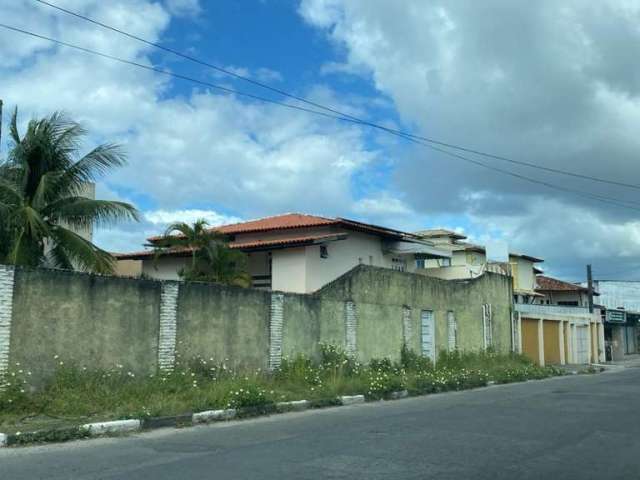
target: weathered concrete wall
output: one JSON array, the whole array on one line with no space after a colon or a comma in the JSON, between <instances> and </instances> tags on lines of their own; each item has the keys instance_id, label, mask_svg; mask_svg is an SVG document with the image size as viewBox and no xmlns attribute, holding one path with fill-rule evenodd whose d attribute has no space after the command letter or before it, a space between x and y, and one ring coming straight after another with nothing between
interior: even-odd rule
<instances>
[{"instance_id":1,"label":"weathered concrete wall","mask_svg":"<svg viewBox=\"0 0 640 480\"><path fill-rule=\"evenodd\" d=\"M187 360L199 356L207 359L212 358L220 362L224 361L233 367L267 368L269 344L269 319L270 293L265 291L200 283L181 284L178 303L177 326L177 351L182 359Z\"/></svg>"},{"instance_id":2,"label":"weathered concrete wall","mask_svg":"<svg viewBox=\"0 0 640 480\"><path fill-rule=\"evenodd\" d=\"M118 363L128 370L140 374L154 373L156 369L159 320L159 301L161 284L157 282L113 277L104 277L62 271L19 269L15 269L15 280L10 345L10 364L20 363L21 368L32 371L36 377L45 377L53 371L59 361L73 362L80 366L99 368L114 368Z\"/></svg>"},{"instance_id":3,"label":"weathered concrete wall","mask_svg":"<svg viewBox=\"0 0 640 480\"><path fill-rule=\"evenodd\" d=\"M492 326L493 348L504 353L511 351L511 306L510 283L508 277L489 273L475 279L448 281L435 278L390 270L361 266L323 288L319 293L323 298L336 300L351 299L357 305L360 316L358 327L358 353L363 362L375 357L388 356L397 359L403 339L403 307L409 307L412 336L409 346L420 352L421 310L431 310L435 314L435 339L436 351L446 350L448 341L447 311L453 311L457 324L457 347L461 350L478 350L483 348L483 327L482 304L491 304L493 313Z\"/></svg>"},{"instance_id":4,"label":"weathered concrete wall","mask_svg":"<svg viewBox=\"0 0 640 480\"><path fill-rule=\"evenodd\" d=\"M320 342L342 347L363 362L382 357L398 359L403 342L417 352L421 351L421 311L432 310L435 317L435 344L437 352L448 348L447 311L453 311L457 324L457 349L478 350L483 348L483 304L490 304L493 312L492 327L493 347L500 352L511 351L509 278L489 273L473 280L451 281L361 265L314 294L280 293L200 283L165 282L114 277L106 277L52 270L4 269L4 278L15 272L13 283L4 281L3 299L12 298L11 318L3 320L4 330L10 331L9 356L11 366L17 363L45 379L56 368L55 358L90 368L112 368L117 365L141 375L169 369L198 356L241 368L267 368L277 366L282 357L302 353L318 358Z\"/></svg>"}]
</instances>

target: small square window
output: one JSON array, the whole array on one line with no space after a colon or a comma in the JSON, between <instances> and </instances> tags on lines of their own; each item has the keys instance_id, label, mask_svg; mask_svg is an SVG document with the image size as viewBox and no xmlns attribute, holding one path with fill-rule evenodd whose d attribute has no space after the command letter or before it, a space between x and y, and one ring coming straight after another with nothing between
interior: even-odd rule
<instances>
[{"instance_id":1,"label":"small square window","mask_svg":"<svg viewBox=\"0 0 640 480\"><path fill-rule=\"evenodd\" d=\"M320 257L323 258L328 258L328 256L329 256L327 247L323 245L321 245L320 248Z\"/></svg>"},{"instance_id":2,"label":"small square window","mask_svg":"<svg viewBox=\"0 0 640 480\"><path fill-rule=\"evenodd\" d=\"M419 269L423 269L427 266L425 266L426 263L425 259L416 259L416 268Z\"/></svg>"}]
</instances>

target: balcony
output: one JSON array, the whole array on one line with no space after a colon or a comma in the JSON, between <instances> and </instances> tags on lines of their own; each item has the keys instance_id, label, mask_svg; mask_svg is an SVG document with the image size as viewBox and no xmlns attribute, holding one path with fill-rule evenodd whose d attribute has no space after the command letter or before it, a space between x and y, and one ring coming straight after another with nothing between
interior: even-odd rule
<instances>
[{"instance_id":1,"label":"balcony","mask_svg":"<svg viewBox=\"0 0 640 480\"><path fill-rule=\"evenodd\" d=\"M584 318L590 317L595 314L589 313L588 307L552 305L521 304L517 303L515 306L516 311L524 316L531 315L537 318L547 318L551 319L555 317Z\"/></svg>"}]
</instances>

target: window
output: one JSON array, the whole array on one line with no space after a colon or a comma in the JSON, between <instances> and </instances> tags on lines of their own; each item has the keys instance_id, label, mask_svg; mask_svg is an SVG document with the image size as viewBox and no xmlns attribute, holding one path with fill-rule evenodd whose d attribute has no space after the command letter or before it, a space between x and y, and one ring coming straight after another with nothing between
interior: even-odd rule
<instances>
[{"instance_id":1,"label":"window","mask_svg":"<svg viewBox=\"0 0 640 480\"><path fill-rule=\"evenodd\" d=\"M557 301L558 305L567 306L578 306L580 302L576 301Z\"/></svg>"},{"instance_id":2,"label":"window","mask_svg":"<svg viewBox=\"0 0 640 480\"><path fill-rule=\"evenodd\" d=\"M404 260L398 257L393 257L392 260L392 269L398 271L402 271L403 273L406 269L406 264Z\"/></svg>"},{"instance_id":3,"label":"window","mask_svg":"<svg viewBox=\"0 0 640 480\"><path fill-rule=\"evenodd\" d=\"M451 266L451 258L443 258L439 260L439 265L442 267L447 267Z\"/></svg>"},{"instance_id":4,"label":"window","mask_svg":"<svg viewBox=\"0 0 640 480\"><path fill-rule=\"evenodd\" d=\"M327 246L323 245L321 245L320 248L320 257L324 259L329 257Z\"/></svg>"},{"instance_id":5,"label":"window","mask_svg":"<svg viewBox=\"0 0 640 480\"><path fill-rule=\"evenodd\" d=\"M426 260L424 259L416 259L416 268L418 269L422 269L426 268Z\"/></svg>"}]
</instances>

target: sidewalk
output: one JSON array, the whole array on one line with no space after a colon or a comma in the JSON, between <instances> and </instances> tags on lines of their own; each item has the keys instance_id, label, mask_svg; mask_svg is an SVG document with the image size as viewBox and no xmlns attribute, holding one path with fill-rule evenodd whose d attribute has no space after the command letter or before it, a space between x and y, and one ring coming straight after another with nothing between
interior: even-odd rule
<instances>
[{"instance_id":1,"label":"sidewalk","mask_svg":"<svg viewBox=\"0 0 640 480\"><path fill-rule=\"evenodd\" d=\"M623 360L616 361L610 362L606 362L605 366L618 366L626 368L640 368L640 354L635 354L633 355L626 355Z\"/></svg>"}]
</instances>

